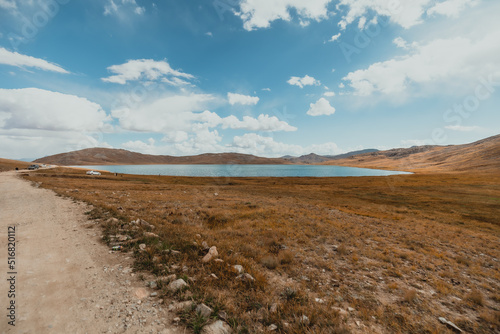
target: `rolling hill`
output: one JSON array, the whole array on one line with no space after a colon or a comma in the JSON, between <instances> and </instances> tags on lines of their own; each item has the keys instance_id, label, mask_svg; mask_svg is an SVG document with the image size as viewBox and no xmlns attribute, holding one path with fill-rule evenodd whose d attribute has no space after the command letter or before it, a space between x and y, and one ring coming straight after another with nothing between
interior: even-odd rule
<instances>
[{"instance_id":1,"label":"rolling hill","mask_svg":"<svg viewBox=\"0 0 500 334\"><path fill-rule=\"evenodd\" d=\"M151 164L287 164L291 163L283 159L264 158L251 155L232 153L226 153L214 154L210 153L193 156L186 156L180 157L142 154L121 149L95 148L90 148L71 152L58 154L35 160L34 162L39 163L62 165L68 166L85 165L128 165Z\"/></svg>"},{"instance_id":2,"label":"rolling hill","mask_svg":"<svg viewBox=\"0 0 500 334\"><path fill-rule=\"evenodd\" d=\"M500 135L496 135L470 144L461 145L439 146L421 146L403 149L395 149L369 153L358 155L343 159L324 162L322 164L397 170L420 172L469 171L484 171L500 173Z\"/></svg>"}]
</instances>

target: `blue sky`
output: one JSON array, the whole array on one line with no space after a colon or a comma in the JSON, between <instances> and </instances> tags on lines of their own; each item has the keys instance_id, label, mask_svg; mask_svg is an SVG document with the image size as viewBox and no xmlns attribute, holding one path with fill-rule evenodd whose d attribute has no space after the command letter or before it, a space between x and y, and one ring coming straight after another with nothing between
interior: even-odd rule
<instances>
[{"instance_id":1,"label":"blue sky","mask_svg":"<svg viewBox=\"0 0 500 334\"><path fill-rule=\"evenodd\" d=\"M500 133L500 41L500 2L480 0L176 0L0 0L0 158L31 158L91 147L121 148L149 154L187 155L214 152L239 152L271 157L314 153L331 155L364 148L385 149L427 144L442 145L467 143Z\"/></svg>"}]
</instances>

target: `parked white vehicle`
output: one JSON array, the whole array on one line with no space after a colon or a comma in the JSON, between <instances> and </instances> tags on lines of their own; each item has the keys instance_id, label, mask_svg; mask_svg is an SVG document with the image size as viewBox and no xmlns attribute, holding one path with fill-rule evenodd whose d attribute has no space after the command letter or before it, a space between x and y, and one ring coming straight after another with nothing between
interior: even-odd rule
<instances>
[{"instance_id":1,"label":"parked white vehicle","mask_svg":"<svg viewBox=\"0 0 500 334\"><path fill-rule=\"evenodd\" d=\"M89 175L101 175L101 173L96 171L87 171L86 174Z\"/></svg>"}]
</instances>

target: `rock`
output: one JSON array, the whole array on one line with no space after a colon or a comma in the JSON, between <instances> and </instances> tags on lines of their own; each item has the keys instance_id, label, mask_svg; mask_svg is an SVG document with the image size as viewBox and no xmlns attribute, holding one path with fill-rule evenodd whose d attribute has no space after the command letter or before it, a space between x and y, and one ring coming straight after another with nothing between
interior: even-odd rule
<instances>
[{"instance_id":1,"label":"rock","mask_svg":"<svg viewBox=\"0 0 500 334\"><path fill-rule=\"evenodd\" d=\"M173 311L175 312L180 311L187 310L191 308L193 304L193 301L183 301L185 302L181 302L173 304L172 304L168 307L169 311Z\"/></svg>"},{"instance_id":2,"label":"rock","mask_svg":"<svg viewBox=\"0 0 500 334\"><path fill-rule=\"evenodd\" d=\"M446 325L451 329L458 333L462 333L463 331L453 323L442 317L441 317L437 319L442 323Z\"/></svg>"},{"instance_id":3,"label":"rock","mask_svg":"<svg viewBox=\"0 0 500 334\"><path fill-rule=\"evenodd\" d=\"M150 297L157 297L158 295L158 293L156 292L154 292L150 294Z\"/></svg>"},{"instance_id":4,"label":"rock","mask_svg":"<svg viewBox=\"0 0 500 334\"><path fill-rule=\"evenodd\" d=\"M119 222L120 221L116 218L110 218L105 222L108 224L118 224ZM77 190L73 192L78 192L78 190Z\"/></svg>"},{"instance_id":5,"label":"rock","mask_svg":"<svg viewBox=\"0 0 500 334\"><path fill-rule=\"evenodd\" d=\"M204 250L208 250L210 248L207 243L208 242L204 241L202 242L202 246Z\"/></svg>"},{"instance_id":6,"label":"rock","mask_svg":"<svg viewBox=\"0 0 500 334\"><path fill-rule=\"evenodd\" d=\"M215 322L202 328L201 334L231 334L234 332L233 331L230 326L226 323L220 320L219 320Z\"/></svg>"},{"instance_id":7,"label":"rock","mask_svg":"<svg viewBox=\"0 0 500 334\"><path fill-rule=\"evenodd\" d=\"M173 275L163 276L158 278L158 280L163 281L161 282L168 283L174 281L176 279L176 275L175 274L171 274Z\"/></svg>"},{"instance_id":8,"label":"rock","mask_svg":"<svg viewBox=\"0 0 500 334\"><path fill-rule=\"evenodd\" d=\"M149 294L147 290L143 288L139 288L135 290L134 293L135 296L140 299L143 299L149 296Z\"/></svg>"},{"instance_id":9,"label":"rock","mask_svg":"<svg viewBox=\"0 0 500 334\"><path fill-rule=\"evenodd\" d=\"M158 238L160 237L156 234L151 232L145 232L142 234L146 237Z\"/></svg>"},{"instance_id":10,"label":"rock","mask_svg":"<svg viewBox=\"0 0 500 334\"><path fill-rule=\"evenodd\" d=\"M214 262L223 263L224 261L225 260L219 259L215 259Z\"/></svg>"},{"instance_id":11,"label":"rock","mask_svg":"<svg viewBox=\"0 0 500 334\"><path fill-rule=\"evenodd\" d=\"M222 311L218 313L218 317L223 320L226 321L227 319L227 313L224 311Z\"/></svg>"},{"instance_id":12,"label":"rock","mask_svg":"<svg viewBox=\"0 0 500 334\"><path fill-rule=\"evenodd\" d=\"M202 303L202 304L197 305L196 310L196 312L203 316L203 317L208 318L209 318L213 311L211 308L206 305Z\"/></svg>"},{"instance_id":13,"label":"rock","mask_svg":"<svg viewBox=\"0 0 500 334\"><path fill-rule=\"evenodd\" d=\"M128 236L124 235L117 235L116 238L118 241L123 242L128 240Z\"/></svg>"},{"instance_id":14,"label":"rock","mask_svg":"<svg viewBox=\"0 0 500 334\"><path fill-rule=\"evenodd\" d=\"M268 329L266 330L270 331L274 331L278 329L278 326L274 324L272 324L266 328Z\"/></svg>"},{"instance_id":15,"label":"rock","mask_svg":"<svg viewBox=\"0 0 500 334\"><path fill-rule=\"evenodd\" d=\"M346 309L350 312L354 312L356 310L354 308L350 307L349 307Z\"/></svg>"},{"instance_id":16,"label":"rock","mask_svg":"<svg viewBox=\"0 0 500 334\"><path fill-rule=\"evenodd\" d=\"M244 273L244 269L243 266L239 265L234 265L233 268L235 269L238 274L242 274Z\"/></svg>"},{"instance_id":17,"label":"rock","mask_svg":"<svg viewBox=\"0 0 500 334\"><path fill-rule=\"evenodd\" d=\"M140 250L145 250L146 248L146 244L140 244L139 247Z\"/></svg>"},{"instance_id":18,"label":"rock","mask_svg":"<svg viewBox=\"0 0 500 334\"><path fill-rule=\"evenodd\" d=\"M274 313L273 314L277 312L278 308L278 304L277 303L273 303L270 308L270 313Z\"/></svg>"},{"instance_id":19,"label":"rock","mask_svg":"<svg viewBox=\"0 0 500 334\"><path fill-rule=\"evenodd\" d=\"M299 322L304 325L306 325L306 326L310 324L310 320L309 319L306 315L302 315L299 319Z\"/></svg>"},{"instance_id":20,"label":"rock","mask_svg":"<svg viewBox=\"0 0 500 334\"><path fill-rule=\"evenodd\" d=\"M173 292L176 292L185 287L189 285L182 279L179 279L172 282L168 285L168 289Z\"/></svg>"},{"instance_id":21,"label":"rock","mask_svg":"<svg viewBox=\"0 0 500 334\"><path fill-rule=\"evenodd\" d=\"M151 281L149 284L149 287L153 289L156 289L157 287L157 283L155 281Z\"/></svg>"},{"instance_id":22,"label":"rock","mask_svg":"<svg viewBox=\"0 0 500 334\"><path fill-rule=\"evenodd\" d=\"M250 281L252 282L256 280L250 275L251 274L245 273L240 275L236 278L244 281Z\"/></svg>"},{"instance_id":23,"label":"rock","mask_svg":"<svg viewBox=\"0 0 500 334\"><path fill-rule=\"evenodd\" d=\"M218 254L216 246L214 246L210 248L208 252L202 260L203 263L207 263L218 256Z\"/></svg>"},{"instance_id":24,"label":"rock","mask_svg":"<svg viewBox=\"0 0 500 334\"><path fill-rule=\"evenodd\" d=\"M326 302L322 299L320 298L315 298L315 300L316 302L322 304Z\"/></svg>"},{"instance_id":25,"label":"rock","mask_svg":"<svg viewBox=\"0 0 500 334\"><path fill-rule=\"evenodd\" d=\"M213 273L211 273L209 277L209 278L217 280L219 278Z\"/></svg>"}]
</instances>

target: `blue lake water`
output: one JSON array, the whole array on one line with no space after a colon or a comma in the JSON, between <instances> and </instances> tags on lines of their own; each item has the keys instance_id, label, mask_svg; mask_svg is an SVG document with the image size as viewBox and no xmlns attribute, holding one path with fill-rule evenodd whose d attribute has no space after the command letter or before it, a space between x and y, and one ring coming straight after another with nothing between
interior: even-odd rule
<instances>
[{"instance_id":1,"label":"blue lake water","mask_svg":"<svg viewBox=\"0 0 500 334\"><path fill-rule=\"evenodd\" d=\"M403 174L412 174L405 172L380 170L337 166L311 165L100 165L98 166L77 166L90 169L107 171L115 173L145 175L191 176L200 177L339 177L362 176L383 176Z\"/></svg>"}]
</instances>

